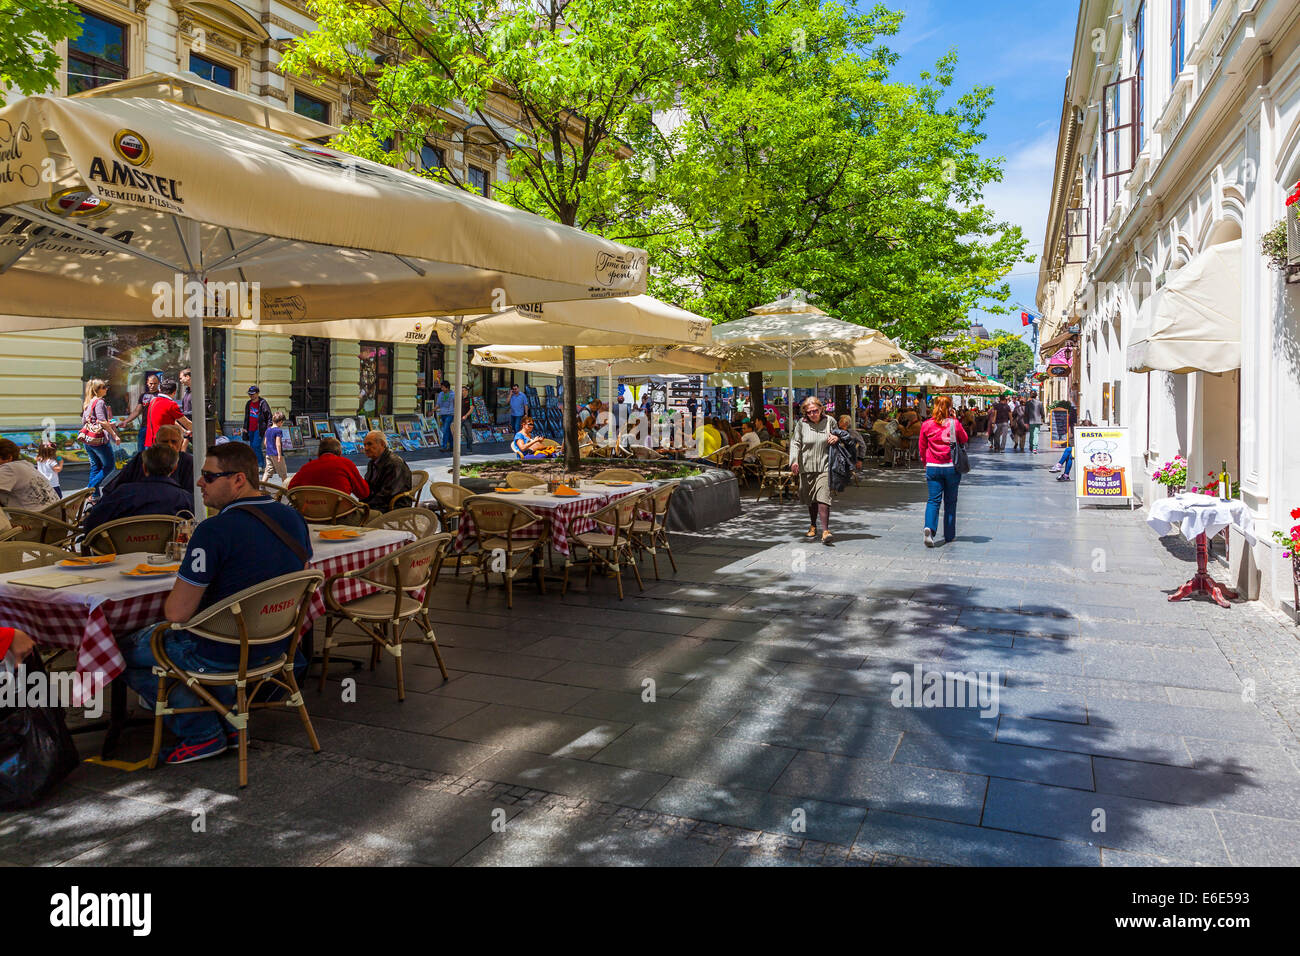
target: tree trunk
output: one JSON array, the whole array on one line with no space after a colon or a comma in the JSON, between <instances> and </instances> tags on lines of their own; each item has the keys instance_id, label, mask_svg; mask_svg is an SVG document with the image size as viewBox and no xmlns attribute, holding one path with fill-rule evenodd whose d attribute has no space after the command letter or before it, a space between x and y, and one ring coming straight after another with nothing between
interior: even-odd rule
<instances>
[{"instance_id":1,"label":"tree trunk","mask_svg":"<svg viewBox=\"0 0 1300 956\"><path fill-rule=\"evenodd\" d=\"M578 443L576 415L577 411L576 398L576 349L572 346L564 346L562 351L563 363L563 384L564 400L562 404L564 445L564 464L566 471L577 471L580 459Z\"/></svg>"},{"instance_id":2,"label":"tree trunk","mask_svg":"<svg viewBox=\"0 0 1300 956\"><path fill-rule=\"evenodd\" d=\"M846 385L837 385L833 387L833 399L836 411L835 413L837 417L844 414L849 414L852 419L856 417L852 402L853 387Z\"/></svg>"},{"instance_id":3,"label":"tree trunk","mask_svg":"<svg viewBox=\"0 0 1300 956\"><path fill-rule=\"evenodd\" d=\"M764 409L763 390L763 372L751 372L748 373L750 397L750 417L755 420L762 414Z\"/></svg>"}]
</instances>

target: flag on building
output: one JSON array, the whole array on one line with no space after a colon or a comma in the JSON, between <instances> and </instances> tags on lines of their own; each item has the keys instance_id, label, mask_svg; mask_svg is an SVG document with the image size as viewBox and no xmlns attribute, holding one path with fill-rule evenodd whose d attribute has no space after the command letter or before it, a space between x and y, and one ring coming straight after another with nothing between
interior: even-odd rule
<instances>
[{"instance_id":1,"label":"flag on building","mask_svg":"<svg viewBox=\"0 0 1300 956\"><path fill-rule=\"evenodd\" d=\"M1038 317L1032 313L1025 311L1021 311L1022 326L1030 326Z\"/></svg>"}]
</instances>

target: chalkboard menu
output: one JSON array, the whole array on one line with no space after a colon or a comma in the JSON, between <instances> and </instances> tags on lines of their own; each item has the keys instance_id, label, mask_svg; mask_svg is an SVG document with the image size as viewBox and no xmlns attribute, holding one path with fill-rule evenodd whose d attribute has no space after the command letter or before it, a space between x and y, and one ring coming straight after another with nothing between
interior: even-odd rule
<instances>
[{"instance_id":1,"label":"chalkboard menu","mask_svg":"<svg viewBox=\"0 0 1300 956\"><path fill-rule=\"evenodd\" d=\"M1050 439L1052 448L1063 448L1069 444L1068 432L1069 414L1069 408L1055 408L1050 411Z\"/></svg>"}]
</instances>

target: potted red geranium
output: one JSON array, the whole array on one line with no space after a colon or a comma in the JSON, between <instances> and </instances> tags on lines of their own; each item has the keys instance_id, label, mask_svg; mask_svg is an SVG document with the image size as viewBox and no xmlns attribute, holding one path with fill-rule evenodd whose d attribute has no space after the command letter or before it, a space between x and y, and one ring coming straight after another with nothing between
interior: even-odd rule
<instances>
[{"instance_id":1,"label":"potted red geranium","mask_svg":"<svg viewBox=\"0 0 1300 956\"><path fill-rule=\"evenodd\" d=\"M1290 513L1291 520L1298 522L1287 531L1277 530L1272 532L1273 539L1282 549L1282 557L1291 559L1293 570L1293 579L1295 606L1300 613L1300 508L1295 508Z\"/></svg>"}]
</instances>

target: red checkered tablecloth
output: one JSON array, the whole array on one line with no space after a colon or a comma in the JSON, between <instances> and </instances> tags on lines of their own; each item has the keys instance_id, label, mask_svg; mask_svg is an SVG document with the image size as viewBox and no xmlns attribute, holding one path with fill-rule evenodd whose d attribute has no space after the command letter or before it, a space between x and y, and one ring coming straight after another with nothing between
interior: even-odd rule
<instances>
[{"instance_id":1,"label":"red checkered tablecloth","mask_svg":"<svg viewBox=\"0 0 1300 956\"><path fill-rule=\"evenodd\" d=\"M175 580L172 576L142 581L116 577L119 570L146 560L142 555L122 555L112 567L86 569L86 574L101 574L108 569L114 576L94 585L53 590L22 586L11 581L35 572L23 571L0 575L0 625L19 627L31 633L40 645L77 651L76 672L83 674L102 672L105 683L115 678L126 667L115 638L163 620L163 606ZM315 555L310 567L323 571L326 577L361 568L413 539L409 532L375 531L358 541L321 543L313 540ZM337 590L341 600L346 601L367 595L374 588L350 581ZM324 611L323 590L318 590L307 612L308 627Z\"/></svg>"},{"instance_id":2,"label":"red checkered tablecloth","mask_svg":"<svg viewBox=\"0 0 1300 956\"><path fill-rule=\"evenodd\" d=\"M552 546L558 553L567 557L570 553L569 539L575 535L583 533L595 527L595 523L585 516L597 511L608 502L609 496L602 494L593 494L569 500L561 499L543 499L533 496L518 501L519 496L502 497L502 500L521 505L543 518L550 527ZM452 549L460 553L475 537L475 524L467 513L461 516ZM522 539L541 537L542 525L535 525L516 533Z\"/></svg>"}]
</instances>

